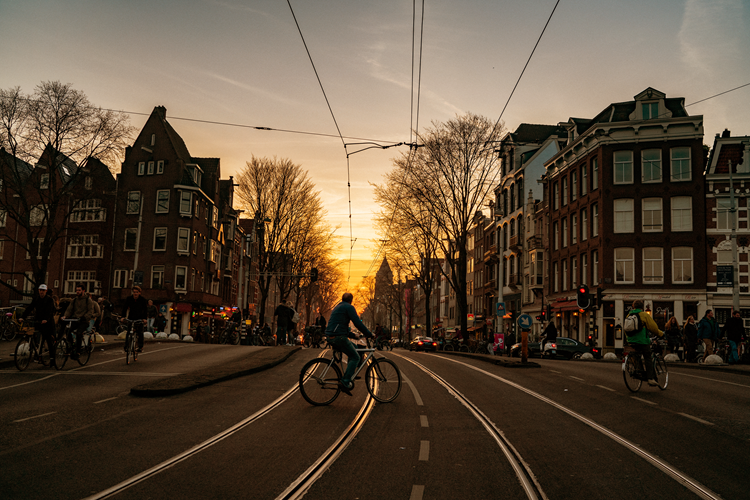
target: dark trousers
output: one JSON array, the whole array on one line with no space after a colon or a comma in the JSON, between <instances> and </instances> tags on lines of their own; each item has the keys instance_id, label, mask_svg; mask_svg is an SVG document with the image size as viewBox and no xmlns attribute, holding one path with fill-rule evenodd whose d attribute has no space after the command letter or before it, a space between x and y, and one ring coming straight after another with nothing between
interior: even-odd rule
<instances>
[{"instance_id":1,"label":"dark trousers","mask_svg":"<svg viewBox=\"0 0 750 500\"><path fill-rule=\"evenodd\" d=\"M342 335L341 336L331 337L330 341L334 348L345 354L349 358L345 372L342 377L342 382L347 385L351 383L353 375L357 368L361 358L354 345L346 336Z\"/></svg>"},{"instance_id":2,"label":"dark trousers","mask_svg":"<svg viewBox=\"0 0 750 500\"><path fill-rule=\"evenodd\" d=\"M40 342L46 342L50 355L52 355L54 345L55 337L55 323L52 321L48 321L47 323L41 324L42 323L37 324L34 334L34 338L38 345L41 345Z\"/></svg>"},{"instance_id":3,"label":"dark trousers","mask_svg":"<svg viewBox=\"0 0 750 500\"><path fill-rule=\"evenodd\" d=\"M637 352L641 353L643 358L646 370L647 377L650 381L650 379L655 379L654 369L651 354L651 348L650 344L630 344L633 349Z\"/></svg>"},{"instance_id":4,"label":"dark trousers","mask_svg":"<svg viewBox=\"0 0 750 500\"><path fill-rule=\"evenodd\" d=\"M137 337L137 343L138 349L142 349L144 344L144 324L142 320L136 320L133 326L133 330Z\"/></svg>"}]
</instances>

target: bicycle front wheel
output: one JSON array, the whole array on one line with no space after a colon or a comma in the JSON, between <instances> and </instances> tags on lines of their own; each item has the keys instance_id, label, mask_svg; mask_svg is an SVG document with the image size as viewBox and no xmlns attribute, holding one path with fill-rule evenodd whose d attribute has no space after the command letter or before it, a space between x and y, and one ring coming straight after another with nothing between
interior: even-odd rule
<instances>
[{"instance_id":1,"label":"bicycle front wheel","mask_svg":"<svg viewBox=\"0 0 750 500\"><path fill-rule=\"evenodd\" d=\"M667 366L664 360L661 356L657 354L653 358L654 369L658 385L661 390L665 390L667 388L669 375Z\"/></svg>"},{"instance_id":2,"label":"bicycle front wheel","mask_svg":"<svg viewBox=\"0 0 750 500\"><path fill-rule=\"evenodd\" d=\"M62 370L68 358L70 345L67 339L63 337L56 342L54 348L54 353L53 353L55 368L58 370Z\"/></svg>"},{"instance_id":3,"label":"bicycle front wheel","mask_svg":"<svg viewBox=\"0 0 750 500\"><path fill-rule=\"evenodd\" d=\"M126 335L125 346L126 360L126 364L129 365L132 359L134 361L135 350L133 348L133 344L132 339L133 341L134 336L133 332L128 332Z\"/></svg>"},{"instance_id":4,"label":"bicycle front wheel","mask_svg":"<svg viewBox=\"0 0 750 500\"><path fill-rule=\"evenodd\" d=\"M383 403L392 402L400 393L402 382L402 378L399 369L391 360L384 358L378 358L371 362L365 374L365 378L367 390L376 401Z\"/></svg>"},{"instance_id":5,"label":"bicycle front wheel","mask_svg":"<svg viewBox=\"0 0 750 500\"><path fill-rule=\"evenodd\" d=\"M32 355L32 351L30 343L27 337L22 337L18 342L15 349L15 365L19 371L23 371L29 366Z\"/></svg>"},{"instance_id":6,"label":"bicycle front wheel","mask_svg":"<svg viewBox=\"0 0 750 500\"><path fill-rule=\"evenodd\" d=\"M330 404L337 398L340 392L339 381L342 377L342 373L338 366L325 358L315 358L304 365L300 373L299 382L299 388L302 395L307 402L316 406L321 406Z\"/></svg>"},{"instance_id":7,"label":"bicycle front wheel","mask_svg":"<svg viewBox=\"0 0 750 500\"><path fill-rule=\"evenodd\" d=\"M623 377L626 387L632 392L638 392L642 384L642 380L640 376L638 362L635 356L628 355L623 363Z\"/></svg>"},{"instance_id":8,"label":"bicycle front wheel","mask_svg":"<svg viewBox=\"0 0 750 500\"><path fill-rule=\"evenodd\" d=\"M87 364L90 358L91 353L92 349L92 338L95 334L85 335L82 341L82 345L78 357L78 361L79 365L83 366Z\"/></svg>"},{"instance_id":9,"label":"bicycle front wheel","mask_svg":"<svg viewBox=\"0 0 750 500\"><path fill-rule=\"evenodd\" d=\"M443 350L447 352L451 352L454 351L454 346L450 344L446 344Z\"/></svg>"},{"instance_id":10,"label":"bicycle front wheel","mask_svg":"<svg viewBox=\"0 0 750 500\"><path fill-rule=\"evenodd\" d=\"M459 348L459 352L463 352L468 353L469 351L469 350L468 346L464 345L461 345Z\"/></svg>"}]
</instances>

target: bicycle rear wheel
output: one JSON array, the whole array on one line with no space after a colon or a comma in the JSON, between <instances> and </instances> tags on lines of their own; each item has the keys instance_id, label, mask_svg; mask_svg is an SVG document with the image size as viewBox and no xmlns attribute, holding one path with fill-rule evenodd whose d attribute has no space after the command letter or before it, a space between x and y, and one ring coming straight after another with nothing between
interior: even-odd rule
<instances>
[{"instance_id":1,"label":"bicycle rear wheel","mask_svg":"<svg viewBox=\"0 0 750 500\"><path fill-rule=\"evenodd\" d=\"M132 341L135 336L132 331L128 331L126 335L125 346L126 360L126 364L129 365L131 360L135 361L135 351L133 348L133 343Z\"/></svg>"},{"instance_id":2,"label":"bicycle rear wheel","mask_svg":"<svg viewBox=\"0 0 750 500\"><path fill-rule=\"evenodd\" d=\"M13 341L18 333L19 333L19 329L15 322L11 321L10 321L7 326L5 332L5 336L6 340L11 341Z\"/></svg>"},{"instance_id":3,"label":"bicycle rear wheel","mask_svg":"<svg viewBox=\"0 0 750 500\"><path fill-rule=\"evenodd\" d=\"M463 352L468 353L469 351L469 350L468 346L464 345L461 345L459 348L459 352Z\"/></svg>"},{"instance_id":4,"label":"bicycle rear wheel","mask_svg":"<svg viewBox=\"0 0 750 500\"><path fill-rule=\"evenodd\" d=\"M366 385L368 391L374 399L380 402L385 403L393 401L400 393L402 382L401 374L397 366L391 360L384 358L379 358L372 361L366 371L365 376Z\"/></svg>"},{"instance_id":5,"label":"bicycle rear wheel","mask_svg":"<svg viewBox=\"0 0 750 500\"><path fill-rule=\"evenodd\" d=\"M667 389L669 376L667 366L664 360L661 356L657 354L653 358L654 369L658 385L661 390Z\"/></svg>"},{"instance_id":6,"label":"bicycle rear wheel","mask_svg":"<svg viewBox=\"0 0 750 500\"><path fill-rule=\"evenodd\" d=\"M450 344L446 344L443 350L449 352L455 351L454 350L454 346Z\"/></svg>"},{"instance_id":7,"label":"bicycle rear wheel","mask_svg":"<svg viewBox=\"0 0 750 500\"><path fill-rule=\"evenodd\" d=\"M636 356L628 355L623 363L623 377L626 387L632 392L638 392L643 382L640 376L639 364Z\"/></svg>"},{"instance_id":8,"label":"bicycle rear wheel","mask_svg":"<svg viewBox=\"0 0 750 500\"><path fill-rule=\"evenodd\" d=\"M84 334L82 341L82 345L78 357L78 361L79 365L83 366L87 364L90 358L91 353L93 349L92 346L92 340L95 334L88 335Z\"/></svg>"},{"instance_id":9,"label":"bicycle rear wheel","mask_svg":"<svg viewBox=\"0 0 750 500\"><path fill-rule=\"evenodd\" d=\"M58 340L55 344L53 353L55 368L58 370L62 370L67 361L69 354L70 345L67 339L63 337Z\"/></svg>"},{"instance_id":10,"label":"bicycle rear wheel","mask_svg":"<svg viewBox=\"0 0 750 500\"><path fill-rule=\"evenodd\" d=\"M337 398L340 392L339 381L342 377L342 373L338 366L325 358L315 358L304 365L300 373L299 382L299 388L302 395L307 402L316 406L321 406L330 404Z\"/></svg>"},{"instance_id":11,"label":"bicycle rear wheel","mask_svg":"<svg viewBox=\"0 0 750 500\"><path fill-rule=\"evenodd\" d=\"M28 337L22 337L18 342L15 349L15 365L19 371L23 371L29 366L32 355L32 349Z\"/></svg>"}]
</instances>

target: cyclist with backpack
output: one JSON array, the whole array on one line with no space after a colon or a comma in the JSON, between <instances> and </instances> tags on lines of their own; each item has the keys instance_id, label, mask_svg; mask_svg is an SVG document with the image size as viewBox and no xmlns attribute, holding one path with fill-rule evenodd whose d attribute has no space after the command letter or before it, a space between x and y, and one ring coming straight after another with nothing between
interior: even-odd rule
<instances>
[{"instance_id":1,"label":"cyclist with backpack","mask_svg":"<svg viewBox=\"0 0 750 500\"><path fill-rule=\"evenodd\" d=\"M632 304L632 308L628 315L624 321L623 330L626 335L628 344L630 344L635 351L641 354L645 363L647 375L647 383L651 386L657 386L651 354L651 340L649 332L660 337L665 334L658 327L650 314L643 311L643 300L635 300Z\"/></svg>"}]
</instances>

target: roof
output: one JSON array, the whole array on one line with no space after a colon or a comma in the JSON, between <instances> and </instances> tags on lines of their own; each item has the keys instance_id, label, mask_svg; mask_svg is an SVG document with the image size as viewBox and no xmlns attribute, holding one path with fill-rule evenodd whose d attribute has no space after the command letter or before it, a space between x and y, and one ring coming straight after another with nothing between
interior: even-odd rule
<instances>
[{"instance_id":1,"label":"roof","mask_svg":"<svg viewBox=\"0 0 750 500\"><path fill-rule=\"evenodd\" d=\"M552 135L559 135L566 136L567 134L564 128L557 125L533 124L523 123L518 126L514 132L510 134L512 140L516 142L539 143L543 142Z\"/></svg>"}]
</instances>

